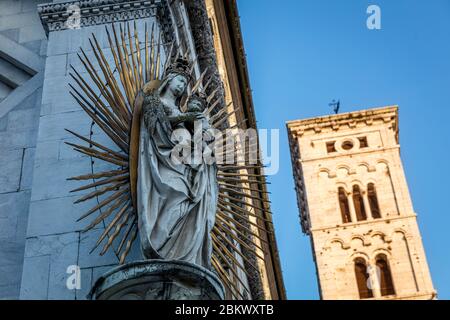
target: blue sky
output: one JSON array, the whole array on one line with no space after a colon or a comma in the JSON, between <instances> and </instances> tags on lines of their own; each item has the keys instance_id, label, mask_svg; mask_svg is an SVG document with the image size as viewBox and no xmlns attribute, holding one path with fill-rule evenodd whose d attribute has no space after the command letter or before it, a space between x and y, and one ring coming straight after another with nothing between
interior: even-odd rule
<instances>
[{"instance_id":1,"label":"blue sky","mask_svg":"<svg viewBox=\"0 0 450 320\"><path fill-rule=\"evenodd\" d=\"M328 114L332 111L328 104L332 99L341 99L341 112L395 104L400 106L400 133L401 153L434 284L440 299L450 299L450 212L448 203L450 196L450 83L450 0L444 0L344 0L238 0L242 28L259 128L280 128L280 169L277 175L269 176L272 207L285 284L289 299L318 299L319 295L309 238L301 233L285 126L285 121ZM375 4L381 8L381 30L368 30L366 26L367 6Z\"/></svg>"}]
</instances>

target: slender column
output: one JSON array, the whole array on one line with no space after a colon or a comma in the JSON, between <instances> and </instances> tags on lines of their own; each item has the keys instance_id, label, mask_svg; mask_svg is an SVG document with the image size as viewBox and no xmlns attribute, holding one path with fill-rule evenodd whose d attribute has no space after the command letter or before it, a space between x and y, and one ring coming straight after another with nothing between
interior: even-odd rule
<instances>
[{"instance_id":1,"label":"slender column","mask_svg":"<svg viewBox=\"0 0 450 320\"><path fill-rule=\"evenodd\" d=\"M362 194L362 196L366 213L367 217L367 220L373 220L373 218L370 205L368 198L368 193L367 191L363 191Z\"/></svg>"},{"instance_id":2,"label":"slender column","mask_svg":"<svg viewBox=\"0 0 450 320\"><path fill-rule=\"evenodd\" d=\"M372 288L372 293L374 297L375 298L379 298L381 297L381 293L379 279L379 275L380 271L378 271L376 265L369 265L367 269L368 271L367 270L369 277L369 281L371 284Z\"/></svg>"},{"instance_id":3,"label":"slender column","mask_svg":"<svg viewBox=\"0 0 450 320\"><path fill-rule=\"evenodd\" d=\"M354 207L353 196L352 198L352 193L348 193L347 195L348 203L349 201L350 214L352 221L353 222L357 222L356 212Z\"/></svg>"}]
</instances>

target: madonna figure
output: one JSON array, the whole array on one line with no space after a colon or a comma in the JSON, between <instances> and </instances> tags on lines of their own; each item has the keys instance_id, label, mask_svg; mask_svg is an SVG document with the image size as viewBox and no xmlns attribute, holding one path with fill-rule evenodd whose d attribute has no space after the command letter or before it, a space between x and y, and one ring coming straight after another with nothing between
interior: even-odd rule
<instances>
[{"instance_id":1,"label":"madonna figure","mask_svg":"<svg viewBox=\"0 0 450 320\"><path fill-rule=\"evenodd\" d=\"M180 260L190 262L211 269L210 261L212 252L210 231L214 227L218 193L216 164L207 164L204 160L199 164L192 165L173 161L171 157L172 149L178 144L172 136L173 130L188 127L199 117L197 112L181 113L180 102L185 93L189 77L189 66L185 60L179 58L169 69L165 78L156 87L153 82L146 85L143 91L142 115L140 121L139 150L137 176L137 197L138 223L142 250L146 259ZM206 102L199 99L202 108L206 108Z\"/></svg>"}]
</instances>

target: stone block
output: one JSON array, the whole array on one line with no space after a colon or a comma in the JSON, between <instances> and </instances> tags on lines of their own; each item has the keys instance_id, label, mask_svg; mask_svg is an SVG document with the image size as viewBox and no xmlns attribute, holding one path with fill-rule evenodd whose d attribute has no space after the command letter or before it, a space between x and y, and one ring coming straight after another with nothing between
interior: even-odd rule
<instances>
[{"instance_id":1,"label":"stone block","mask_svg":"<svg viewBox=\"0 0 450 320\"><path fill-rule=\"evenodd\" d=\"M21 278L21 274L18 270L18 266L14 265L0 265L0 275L1 273L0 282L0 286L12 285L16 285L20 283Z\"/></svg>"},{"instance_id":2,"label":"stone block","mask_svg":"<svg viewBox=\"0 0 450 320\"><path fill-rule=\"evenodd\" d=\"M46 108L41 110L41 116L47 116L45 115L64 113L82 110L75 100L69 92L69 86L70 78L65 76L56 76L46 79L44 84L42 96L42 104L47 106Z\"/></svg>"},{"instance_id":3,"label":"stone block","mask_svg":"<svg viewBox=\"0 0 450 320\"><path fill-rule=\"evenodd\" d=\"M76 111L72 112L67 112L41 116L40 120L39 129L38 142L54 140L59 140L73 137L74 136L64 129L76 130L79 134L89 134L90 126L91 122L89 116L83 111Z\"/></svg>"},{"instance_id":4,"label":"stone block","mask_svg":"<svg viewBox=\"0 0 450 320\"><path fill-rule=\"evenodd\" d=\"M31 41L22 43L22 45L29 49L30 50L38 56L40 56L41 46L41 42L44 40L33 40L35 41Z\"/></svg>"},{"instance_id":5,"label":"stone block","mask_svg":"<svg viewBox=\"0 0 450 320\"><path fill-rule=\"evenodd\" d=\"M48 41L43 40L42 42L41 40L40 56L43 57L47 57L47 51Z\"/></svg>"},{"instance_id":6,"label":"stone block","mask_svg":"<svg viewBox=\"0 0 450 320\"><path fill-rule=\"evenodd\" d=\"M22 101L37 90L42 86L43 77L43 73L38 73L19 87L13 91L4 99L0 103L0 118L8 113L17 106L21 104Z\"/></svg>"},{"instance_id":7,"label":"stone block","mask_svg":"<svg viewBox=\"0 0 450 320\"><path fill-rule=\"evenodd\" d=\"M72 203L79 197L70 196L72 197L66 197L46 200L34 201L30 203L30 207L27 236L37 236L73 232L79 231L83 229L88 225L95 214L91 217L86 218L79 222L76 221L81 215L97 204L96 200L93 199L77 204Z\"/></svg>"},{"instance_id":8,"label":"stone block","mask_svg":"<svg viewBox=\"0 0 450 320\"><path fill-rule=\"evenodd\" d=\"M33 176L34 159L35 153L35 148L26 148L25 151L23 159L22 168L21 182L20 189L22 190L26 190L31 189Z\"/></svg>"},{"instance_id":9,"label":"stone block","mask_svg":"<svg viewBox=\"0 0 450 320\"><path fill-rule=\"evenodd\" d=\"M40 114L42 116L46 115L51 114L52 110L52 104L50 103L43 103L42 105L41 103Z\"/></svg>"},{"instance_id":10,"label":"stone block","mask_svg":"<svg viewBox=\"0 0 450 320\"><path fill-rule=\"evenodd\" d=\"M40 142L35 149L35 156L34 165L37 166L58 162L59 148L60 141L56 140L52 140L54 141L50 141Z\"/></svg>"},{"instance_id":11,"label":"stone block","mask_svg":"<svg viewBox=\"0 0 450 320\"><path fill-rule=\"evenodd\" d=\"M89 159L85 158L81 158L76 160L60 161L53 163L47 163L41 162L34 167L32 201L65 197L69 195L70 190L75 189L85 184L83 181L68 181L67 177L77 176L89 173L91 170ZM74 195L86 194L85 190L84 192L78 192Z\"/></svg>"},{"instance_id":12,"label":"stone block","mask_svg":"<svg viewBox=\"0 0 450 320\"><path fill-rule=\"evenodd\" d=\"M0 119L0 132L2 132L6 131L8 123L8 116L6 115L1 118Z\"/></svg>"},{"instance_id":13,"label":"stone block","mask_svg":"<svg viewBox=\"0 0 450 320\"><path fill-rule=\"evenodd\" d=\"M76 290L75 294L76 300L87 300L87 296L89 293L91 289L92 285L92 268L82 268L81 271L81 282L80 289Z\"/></svg>"},{"instance_id":14,"label":"stone block","mask_svg":"<svg viewBox=\"0 0 450 320\"><path fill-rule=\"evenodd\" d=\"M2 31L0 33L1 34L14 41L17 42L19 38L19 33L20 29L18 28L14 28L16 29L10 29Z\"/></svg>"},{"instance_id":15,"label":"stone block","mask_svg":"<svg viewBox=\"0 0 450 320\"><path fill-rule=\"evenodd\" d=\"M24 261L20 291L20 299L25 300L46 300L48 297L48 288L50 265L50 255L39 255L41 256L26 257Z\"/></svg>"},{"instance_id":16,"label":"stone block","mask_svg":"<svg viewBox=\"0 0 450 320\"><path fill-rule=\"evenodd\" d=\"M17 149L15 150L11 150L0 153L0 163L2 163L0 170L0 193L14 192L19 190L21 173L22 161L24 151L21 149Z\"/></svg>"},{"instance_id":17,"label":"stone block","mask_svg":"<svg viewBox=\"0 0 450 320\"><path fill-rule=\"evenodd\" d=\"M35 108L40 105L41 100L42 84L42 82L36 89L19 103L13 110L15 111L20 110L31 109Z\"/></svg>"},{"instance_id":18,"label":"stone block","mask_svg":"<svg viewBox=\"0 0 450 320\"><path fill-rule=\"evenodd\" d=\"M65 76L66 74L67 60L67 56L66 54L63 54L59 55L49 56L46 60L45 72L45 76L46 82L49 78L54 77L58 77Z\"/></svg>"},{"instance_id":19,"label":"stone block","mask_svg":"<svg viewBox=\"0 0 450 320\"><path fill-rule=\"evenodd\" d=\"M21 267L23 262L24 256L24 241L20 242L14 241L10 241L2 240L2 244L0 247L0 265L13 265ZM21 269L17 271L21 274Z\"/></svg>"},{"instance_id":20,"label":"stone block","mask_svg":"<svg viewBox=\"0 0 450 320\"><path fill-rule=\"evenodd\" d=\"M79 233L67 233L56 235L35 237L27 239L25 252L24 277L26 277L25 270L25 265L27 265L27 259L34 257L49 256L47 273L48 275L48 294L47 299L68 299L73 300L75 297L75 291L67 288L67 280L70 275L67 272L68 267L72 265L77 265L78 247ZM28 282L22 282L22 285L28 286Z\"/></svg>"},{"instance_id":21,"label":"stone block","mask_svg":"<svg viewBox=\"0 0 450 320\"><path fill-rule=\"evenodd\" d=\"M16 193L12 193L0 194L0 219L1 217L5 218L8 217L11 212L17 212L26 209L26 206L22 203L26 202L20 197L26 193L23 193L18 192Z\"/></svg>"},{"instance_id":22,"label":"stone block","mask_svg":"<svg viewBox=\"0 0 450 320\"><path fill-rule=\"evenodd\" d=\"M69 51L67 51L68 45L68 41L67 37L64 33L64 31L60 31L62 32L50 32L48 36L47 51L47 57L53 56L56 55L65 54Z\"/></svg>"},{"instance_id":23,"label":"stone block","mask_svg":"<svg viewBox=\"0 0 450 320\"><path fill-rule=\"evenodd\" d=\"M72 53L80 51L80 46L85 51L92 50L89 40L90 38L95 47L92 35L94 34L100 46L104 48L109 46L105 29L105 25L94 25L92 26L84 27L79 30L64 30L68 38L68 52Z\"/></svg>"},{"instance_id":24,"label":"stone block","mask_svg":"<svg viewBox=\"0 0 450 320\"><path fill-rule=\"evenodd\" d=\"M28 214L28 210L25 211L20 213L17 217L16 237L15 240L19 243L25 243L26 236L27 230ZM26 202L27 206L29 205L29 202Z\"/></svg>"},{"instance_id":25,"label":"stone block","mask_svg":"<svg viewBox=\"0 0 450 320\"><path fill-rule=\"evenodd\" d=\"M10 132L6 131L4 132L0 132L0 146L2 146L2 151L6 152L6 150L24 149L27 148L35 147L36 143L36 139L37 131L35 130L29 130L31 131L15 132ZM0 154L0 159L2 156Z\"/></svg>"},{"instance_id":26,"label":"stone block","mask_svg":"<svg viewBox=\"0 0 450 320\"><path fill-rule=\"evenodd\" d=\"M37 25L33 25L31 26L26 26L21 28L20 31L19 39L19 43L23 43L33 41L46 39L45 31L44 30L42 26Z\"/></svg>"},{"instance_id":27,"label":"stone block","mask_svg":"<svg viewBox=\"0 0 450 320\"><path fill-rule=\"evenodd\" d=\"M7 232L15 233L7 240L14 242L23 242L25 237L25 233L26 223L28 215L28 210L30 198L30 194L29 190L24 192L17 192L4 194L0 194L0 219L14 219L16 227ZM1 263L1 253L0 255L0 265ZM1 249L4 243L2 243Z\"/></svg>"},{"instance_id":28,"label":"stone block","mask_svg":"<svg viewBox=\"0 0 450 320\"><path fill-rule=\"evenodd\" d=\"M8 123L7 130L13 132L32 130L38 127L39 114L37 109L15 110L13 109L8 115Z\"/></svg>"},{"instance_id":29,"label":"stone block","mask_svg":"<svg viewBox=\"0 0 450 320\"><path fill-rule=\"evenodd\" d=\"M0 16L14 15L15 14L19 13L21 10L22 1L12 0L2 0L0 4Z\"/></svg>"},{"instance_id":30,"label":"stone block","mask_svg":"<svg viewBox=\"0 0 450 320\"><path fill-rule=\"evenodd\" d=\"M15 214L11 214L7 217L0 217L0 241L4 241L6 239L10 239L15 238L17 223L17 217Z\"/></svg>"},{"instance_id":31,"label":"stone block","mask_svg":"<svg viewBox=\"0 0 450 320\"><path fill-rule=\"evenodd\" d=\"M20 282L18 283L12 284L10 285L0 286L0 300L16 300L19 298L20 292Z\"/></svg>"}]
</instances>

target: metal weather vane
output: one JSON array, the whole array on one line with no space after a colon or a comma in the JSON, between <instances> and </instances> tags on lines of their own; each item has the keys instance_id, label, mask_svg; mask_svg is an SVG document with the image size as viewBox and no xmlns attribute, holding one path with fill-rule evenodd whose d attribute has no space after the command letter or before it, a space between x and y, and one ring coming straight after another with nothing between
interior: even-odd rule
<instances>
[{"instance_id":1,"label":"metal weather vane","mask_svg":"<svg viewBox=\"0 0 450 320\"><path fill-rule=\"evenodd\" d=\"M336 101L334 98L330 104L329 102L329 106L334 108L333 109L333 110L335 114L338 114L340 109L340 101L339 99L336 103Z\"/></svg>"}]
</instances>

